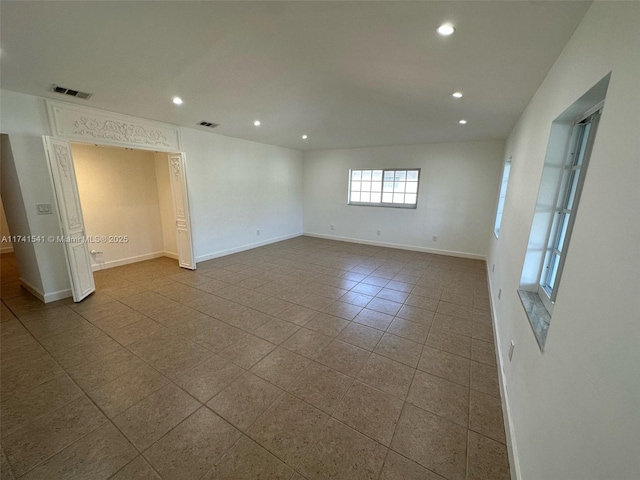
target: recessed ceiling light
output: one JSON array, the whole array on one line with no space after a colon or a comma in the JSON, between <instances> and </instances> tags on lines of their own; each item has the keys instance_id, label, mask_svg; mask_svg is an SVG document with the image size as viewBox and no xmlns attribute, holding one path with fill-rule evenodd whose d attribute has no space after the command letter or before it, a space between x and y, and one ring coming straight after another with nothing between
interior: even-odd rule
<instances>
[{"instance_id":1,"label":"recessed ceiling light","mask_svg":"<svg viewBox=\"0 0 640 480\"><path fill-rule=\"evenodd\" d=\"M455 29L452 25L447 23L442 25L437 28L437 33L441 35L442 36L447 36L452 35L455 31Z\"/></svg>"},{"instance_id":2,"label":"recessed ceiling light","mask_svg":"<svg viewBox=\"0 0 640 480\"><path fill-rule=\"evenodd\" d=\"M467 122L467 121L463 119L461 120L459 120L459 124L463 125L468 123Z\"/></svg>"},{"instance_id":3,"label":"recessed ceiling light","mask_svg":"<svg viewBox=\"0 0 640 480\"><path fill-rule=\"evenodd\" d=\"M304 134L303 136L302 134L302 139L304 140L308 139L308 135Z\"/></svg>"},{"instance_id":4,"label":"recessed ceiling light","mask_svg":"<svg viewBox=\"0 0 640 480\"><path fill-rule=\"evenodd\" d=\"M179 105L183 104L183 100L179 97L174 97L172 101L173 101L174 104Z\"/></svg>"},{"instance_id":5,"label":"recessed ceiling light","mask_svg":"<svg viewBox=\"0 0 640 480\"><path fill-rule=\"evenodd\" d=\"M262 123L258 120L255 120L254 122L254 126L260 126L261 124Z\"/></svg>"},{"instance_id":6,"label":"recessed ceiling light","mask_svg":"<svg viewBox=\"0 0 640 480\"><path fill-rule=\"evenodd\" d=\"M455 92L451 95L456 98L460 98L464 96L463 95L461 92Z\"/></svg>"}]
</instances>

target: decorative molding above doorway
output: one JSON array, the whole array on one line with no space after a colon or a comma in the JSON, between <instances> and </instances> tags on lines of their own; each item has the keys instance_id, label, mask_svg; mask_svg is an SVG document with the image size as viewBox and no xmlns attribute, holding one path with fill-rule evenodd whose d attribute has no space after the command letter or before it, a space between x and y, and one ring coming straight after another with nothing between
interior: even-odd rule
<instances>
[{"instance_id":1,"label":"decorative molding above doorway","mask_svg":"<svg viewBox=\"0 0 640 480\"><path fill-rule=\"evenodd\" d=\"M181 152L180 129L176 126L130 116L78 105L47 100L46 102L52 134L55 137L78 142L169 152Z\"/></svg>"}]
</instances>

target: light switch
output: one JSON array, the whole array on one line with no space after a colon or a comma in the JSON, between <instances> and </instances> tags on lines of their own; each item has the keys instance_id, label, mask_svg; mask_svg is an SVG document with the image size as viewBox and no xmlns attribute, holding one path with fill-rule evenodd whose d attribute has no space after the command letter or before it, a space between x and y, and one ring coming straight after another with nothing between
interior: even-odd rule
<instances>
[{"instance_id":1,"label":"light switch","mask_svg":"<svg viewBox=\"0 0 640 480\"><path fill-rule=\"evenodd\" d=\"M52 213L51 208L51 204L36 204L37 210L38 215L45 215L50 214Z\"/></svg>"}]
</instances>

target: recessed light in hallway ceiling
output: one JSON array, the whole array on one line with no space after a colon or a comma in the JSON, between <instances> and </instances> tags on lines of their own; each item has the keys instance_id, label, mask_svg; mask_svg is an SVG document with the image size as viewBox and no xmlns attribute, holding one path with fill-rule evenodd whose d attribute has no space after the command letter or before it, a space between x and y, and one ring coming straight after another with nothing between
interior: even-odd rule
<instances>
[{"instance_id":1,"label":"recessed light in hallway ceiling","mask_svg":"<svg viewBox=\"0 0 640 480\"><path fill-rule=\"evenodd\" d=\"M437 33L442 36L448 36L452 35L455 31L455 29L452 24L446 23L444 24L443 24L437 28Z\"/></svg>"}]
</instances>

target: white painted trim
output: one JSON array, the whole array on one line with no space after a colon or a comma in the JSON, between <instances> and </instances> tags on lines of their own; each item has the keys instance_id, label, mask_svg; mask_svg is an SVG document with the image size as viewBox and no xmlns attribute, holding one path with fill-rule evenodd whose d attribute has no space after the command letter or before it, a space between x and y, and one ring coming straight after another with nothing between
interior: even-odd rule
<instances>
[{"instance_id":1,"label":"white painted trim","mask_svg":"<svg viewBox=\"0 0 640 480\"><path fill-rule=\"evenodd\" d=\"M138 149L168 152L181 152L181 132L178 126L70 103L49 100L45 100L52 136L69 141L114 146L118 146Z\"/></svg>"},{"instance_id":2,"label":"white painted trim","mask_svg":"<svg viewBox=\"0 0 640 480\"><path fill-rule=\"evenodd\" d=\"M44 295L42 291L38 289L27 281L22 278L19 279L21 286L27 290L41 301L44 302Z\"/></svg>"},{"instance_id":3,"label":"white painted trim","mask_svg":"<svg viewBox=\"0 0 640 480\"><path fill-rule=\"evenodd\" d=\"M44 303L48 303L68 298L72 298L72 289L67 289L45 294L44 299Z\"/></svg>"},{"instance_id":4,"label":"white painted trim","mask_svg":"<svg viewBox=\"0 0 640 480\"><path fill-rule=\"evenodd\" d=\"M489 267L487 262L487 277L489 289L489 295L492 320L492 325L495 339L494 346L499 368L499 375L498 375L501 394L501 399L505 429L505 434L512 480L518 480L522 478L521 474L515 434L511 413L509 398L503 366L504 364L504 358L501 351L497 346L502 345L498 329L497 328L496 311L493 299L494 299L492 282Z\"/></svg>"},{"instance_id":5,"label":"white painted trim","mask_svg":"<svg viewBox=\"0 0 640 480\"><path fill-rule=\"evenodd\" d=\"M486 261L486 256L482 255L463 252L436 249L425 247L416 246L392 243L363 240L354 238L328 235L305 232L304 235L312 237L328 239L368 245L393 248L442 255Z\"/></svg>"},{"instance_id":6,"label":"white painted trim","mask_svg":"<svg viewBox=\"0 0 640 480\"><path fill-rule=\"evenodd\" d=\"M178 254L173 252L166 251L162 251L162 256L177 260L179 259Z\"/></svg>"},{"instance_id":7,"label":"white painted trim","mask_svg":"<svg viewBox=\"0 0 640 480\"><path fill-rule=\"evenodd\" d=\"M177 258L177 254L166 254L168 252L160 251L158 252L154 252L149 254L145 254L111 261L94 264L92 259L92 269L95 273L95 271L103 270L116 267L162 257L167 256L171 258Z\"/></svg>"},{"instance_id":8,"label":"white painted trim","mask_svg":"<svg viewBox=\"0 0 640 480\"><path fill-rule=\"evenodd\" d=\"M14 249L12 245L8 245L10 246L4 246L0 247L0 253L2 254L6 253L10 253L14 252Z\"/></svg>"},{"instance_id":9,"label":"white painted trim","mask_svg":"<svg viewBox=\"0 0 640 480\"><path fill-rule=\"evenodd\" d=\"M72 297L72 291L70 288L45 294L27 281L20 277L20 282L23 288L24 288L37 298L44 303L48 303Z\"/></svg>"},{"instance_id":10,"label":"white painted trim","mask_svg":"<svg viewBox=\"0 0 640 480\"><path fill-rule=\"evenodd\" d=\"M244 251L282 241L298 237L303 235L303 232L283 236L263 241L245 245L231 249L215 252L210 253L203 255L198 256L195 258L197 263L209 260Z\"/></svg>"}]
</instances>

